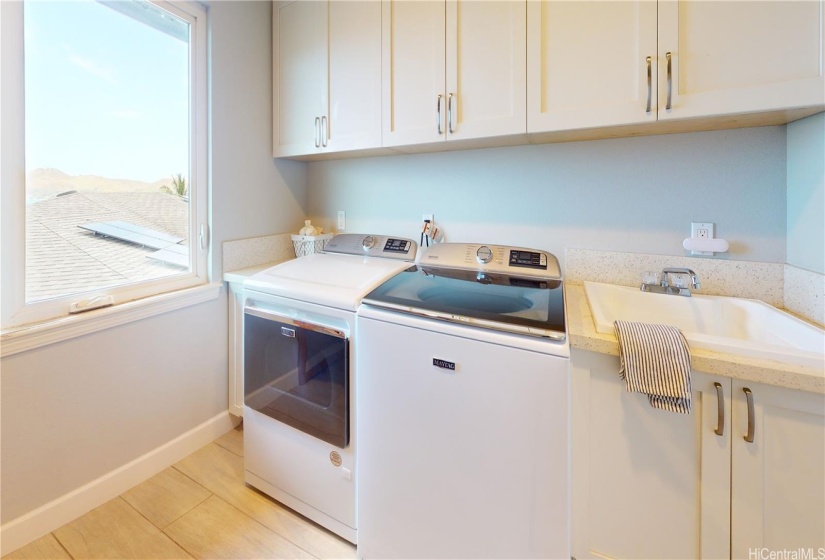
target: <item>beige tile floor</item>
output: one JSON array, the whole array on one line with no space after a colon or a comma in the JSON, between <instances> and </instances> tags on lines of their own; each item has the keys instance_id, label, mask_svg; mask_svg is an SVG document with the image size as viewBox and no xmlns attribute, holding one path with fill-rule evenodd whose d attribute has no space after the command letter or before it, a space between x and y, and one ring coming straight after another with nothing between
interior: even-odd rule
<instances>
[{"instance_id":1,"label":"beige tile floor","mask_svg":"<svg viewBox=\"0 0 825 560\"><path fill-rule=\"evenodd\" d=\"M164 559L168 558L253 559L356 558L354 546L245 484L243 465L243 435L239 427L150 479L88 513L30 544L7 555L2 559Z\"/></svg>"}]
</instances>

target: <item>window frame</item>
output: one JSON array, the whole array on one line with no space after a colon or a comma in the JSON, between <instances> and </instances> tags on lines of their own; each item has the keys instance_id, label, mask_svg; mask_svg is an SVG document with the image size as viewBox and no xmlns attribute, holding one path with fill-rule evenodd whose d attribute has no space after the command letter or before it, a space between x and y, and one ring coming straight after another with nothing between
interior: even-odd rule
<instances>
[{"instance_id":1,"label":"window frame","mask_svg":"<svg viewBox=\"0 0 825 560\"><path fill-rule=\"evenodd\" d=\"M33 325L68 317L70 304L100 296L112 296L115 309L122 304L207 284L209 275L208 264L211 247L209 236L208 178L207 33L206 10L197 3L186 0L147 0L158 7L190 23L189 56L189 140L190 144L189 225L190 269L187 273L86 291L29 303L25 302L26 230L25 111L25 75L23 1L0 2L0 66L2 73L0 80L0 110L2 114L2 129L0 133L0 246L0 326L4 333Z\"/></svg>"}]
</instances>

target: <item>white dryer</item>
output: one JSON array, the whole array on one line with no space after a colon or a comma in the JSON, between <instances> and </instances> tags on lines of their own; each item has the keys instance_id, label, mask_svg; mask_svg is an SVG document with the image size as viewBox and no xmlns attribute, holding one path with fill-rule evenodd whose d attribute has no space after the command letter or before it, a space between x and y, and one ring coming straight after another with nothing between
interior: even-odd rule
<instances>
[{"instance_id":1,"label":"white dryer","mask_svg":"<svg viewBox=\"0 0 825 560\"><path fill-rule=\"evenodd\" d=\"M409 267L418 250L414 240L374 235L341 234L331 239L323 253L306 256L269 268L247 279L244 284L244 461L246 482L350 541L356 543L356 388L358 382L353 353L357 343L354 325L355 313L363 295L386 279Z\"/></svg>"},{"instance_id":2,"label":"white dryer","mask_svg":"<svg viewBox=\"0 0 825 560\"><path fill-rule=\"evenodd\" d=\"M570 558L569 488L569 348L566 338L562 280L555 256L541 251L509 247L439 243L421 254L419 266L402 271L365 296L357 315L359 384L357 393L359 416L358 556L362 558Z\"/></svg>"}]
</instances>

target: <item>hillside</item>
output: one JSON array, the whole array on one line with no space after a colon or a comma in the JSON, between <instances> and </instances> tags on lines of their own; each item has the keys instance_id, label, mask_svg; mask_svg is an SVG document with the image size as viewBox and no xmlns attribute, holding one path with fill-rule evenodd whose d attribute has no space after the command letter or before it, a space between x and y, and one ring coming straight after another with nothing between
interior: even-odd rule
<instances>
[{"instance_id":1,"label":"hillside","mask_svg":"<svg viewBox=\"0 0 825 560\"><path fill-rule=\"evenodd\" d=\"M148 182L125 179L116 179L90 175L73 176L56 169L48 169L40 168L31 171L27 176L26 195L27 200L40 200L51 197L66 191L91 192L115 192L119 193L136 192L144 193L151 192L157 192L162 185L171 185L171 177L160 179L154 182Z\"/></svg>"}]
</instances>

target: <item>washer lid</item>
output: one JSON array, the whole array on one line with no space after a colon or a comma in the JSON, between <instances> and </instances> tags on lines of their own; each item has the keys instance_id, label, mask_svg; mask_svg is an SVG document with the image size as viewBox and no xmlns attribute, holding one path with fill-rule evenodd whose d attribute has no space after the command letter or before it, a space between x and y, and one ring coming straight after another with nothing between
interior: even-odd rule
<instances>
[{"instance_id":1,"label":"washer lid","mask_svg":"<svg viewBox=\"0 0 825 560\"><path fill-rule=\"evenodd\" d=\"M364 297L363 303L462 324L532 336L563 340L566 336L562 280L553 278L541 278L424 266L411 267L389 279Z\"/></svg>"},{"instance_id":2,"label":"washer lid","mask_svg":"<svg viewBox=\"0 0 825 560\"><path fill-rule=\"evenodd\" d=\"M313 254L282 263L260 272L248 278L244 283L244 288L298 300L351 311L355 311L364 295L383 281L403 269L410 266L410 263L395 260L334 254Z\"/></svg>"}]
</instances>

